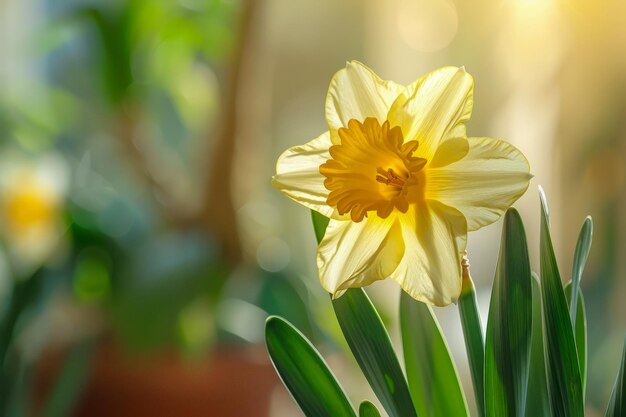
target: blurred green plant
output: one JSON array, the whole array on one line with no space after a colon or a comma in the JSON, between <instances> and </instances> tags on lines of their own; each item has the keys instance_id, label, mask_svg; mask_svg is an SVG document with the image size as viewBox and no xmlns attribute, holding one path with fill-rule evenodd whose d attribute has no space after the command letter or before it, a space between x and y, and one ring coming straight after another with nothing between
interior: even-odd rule
<instances>
[{"instance_id":1,"label":"blurred green plant","mask_svg":"<svg viewBox=\"0 0 626 417\"><path fill-rule=\"evenodd\" d=\"M79 331L68 347L67 361L49 393L50 399L39 407L44 415L67 415L83 386L95 348L111 341L133 350L147 351L175 347L188 356L205 354L216 343L262 342L262 331L251 323L262 322L268 313L288 315L310 338L317 333L305 307L309 293L301 284L282 272L271 273L243 260L230 184L238 123L236 100L256 2L249 0L191 0L172 2L98 0L87 2L41 0L43 23L32 42L39 67L32 93L9 96L0 91L0 152L3 156L0 183L9 182L17 192L27 191L22 178L9 178L4 171L15 154L36 158L50 154L61 158L68 175L66 191L49 211L60 226L51 252L33 262L32 268L18 271L11 247L18 239L28 235L20 229L9 235L6 218L8 193L0 186L0 274L4 273L4 253L7 257L6 277L0 277L0 284L7 284L6 295L0 287L0 415L21 415L32 399L33 377L40 356L55 335L42 334L32 343L25 337L47 313L54 297L85 311L98 311L105 324L95 323L98 339L85 341ZM230 319L232 305L246 305L249 316ZM14 213L29 213L30 200L22 198ZM230 279L236 270L249 291L242 291ZM243 329L234 326L241 321L247 326Z\"/></svg>"},{"instance_id":2,"label":"blurred green plant","mask_svg":"<svg viewBox=\"0 0 626 417\"><path fill-rule=\"evenodd\" d=\"M586 363L586 319L583 296L579 284L591 243L592 228L591 219L586 219L578 239L573 278L575 282L563 286L556 263L549 229L548 206L541 189L540 280L531 272L525 232L521 217L515 209L509 209L504 218L501 244L492 293L484 350L473 353L483 361L482 368L471 367L471 371L484 377L483 398L478 398L480 415L499 417L508 416L567 417L584 415ZM352 353L387 414L393 417L419 416L423 417L470 416L454 363L436 318L429 307L403 294L400 303L401 332L404 351L406 379L395 354L387 332L376 310L363 289L350 289L332 301L336 316ZM266 321L266 340L270 357L283 382L307 417L356 416L356 412L333 373L310 342L284 319L273 315ZM623 416L625 396L624 369L626 360L622 360L606 416ZM469 331L479 325L474 307L459 309ZM313 225L319 243L329 220L313 211ZM364 401L359 408L359 416L381 415L375 406ZM466 261L464 279L471 280ZM465 284L466 293L471 294L473 286ZM468 351L481 344L467 343ZM473 295L466 302L475 303ZM474 374L474 381L482 380Z\"/></svg>"},{"instance_id":3,"label":"blurred green plant","mask_svg":"<svg viewBox=\"0 0 626 417\"><path fill-rule=\"evenodd\" d=\"M2 154L15 147L30 155L54 151L61 154L72 177L61 216L66 230L67 247L53 256L55 263L62 263L67 275L62 279L61 290L72 294L79 305L103 309L115 335L133 348L152 349L174 344L189 352L204 352L217 338L235 340L217 319L222 301L230 298L260 306L262 310L302 317L298 324L306 327L309 315L302 307L309 296L299 283L280 273L267 273L254 264L242 267L258 291L239 294L226 284L233 271L241 266L242 259L237 218L230 189L236 130L236 98L256 2L218 0L171 2L97 0L89 2L44 2L46 23L34 38L42 67L39 89L34 96L0 97L0 131L3 141ZM272 295L274 290L290 295L287 302ZM205 328L192 324L202 316Z\"/></svg>"}]
</instances>

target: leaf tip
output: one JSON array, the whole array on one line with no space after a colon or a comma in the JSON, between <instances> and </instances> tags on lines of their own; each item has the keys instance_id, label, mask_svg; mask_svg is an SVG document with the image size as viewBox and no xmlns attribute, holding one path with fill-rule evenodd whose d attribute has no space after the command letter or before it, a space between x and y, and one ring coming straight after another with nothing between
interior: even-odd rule
<instances>
[{"instance_id":1,"label":"leaf tip","mask_svg":"<svg viewBox=\"0 0 626 417\"><path fill-rule=\"evenodd\" d=\"M505 223L507 223L511 221L521 221L521 216L516 208L512 207L508 208L505 214Z\"/></svg>"},{"instance_id":2,"label":"leaf tip","mask_svg":"<svg viewBox=\"0 0 626 417\"><path fill-rule=\"evenodd\" d=\"M591 216L589 214L585 219L583 225L584 228L588 230L588 233L591 238L593 234L593 221Z\"/></svg>"},{"instance_id":3,"label":"leaf tip","mask_svg":"<svg viewBox=\"0 0 626 417\"><path fill-rule=\"evenodd\" d=\"M265 323L265 328L266 334L270 331L275 330L277 326L279 326L286 322L285 321L285 320L279 316L273 315L271 315L266 318Z\"/></svg>"},{"instance_id":4,"label":"leaf tip","mask_svg":"<svg viewBox=\"0 0 626 417\"><path fill-rule=\"evenodd\" d=\"M539 184L538 189L541 204L542 214L543 212L546 218L547 219L549 215L549 211L547 199L545 192L542 186L540 185Z\"/></svg>"}]
</instances>

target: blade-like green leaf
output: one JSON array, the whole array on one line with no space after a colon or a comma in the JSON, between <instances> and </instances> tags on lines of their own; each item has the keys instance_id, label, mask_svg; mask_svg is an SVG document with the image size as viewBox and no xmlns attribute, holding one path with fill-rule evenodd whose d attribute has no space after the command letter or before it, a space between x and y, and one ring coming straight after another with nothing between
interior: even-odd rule
<instances>
[{"instance_id":1,"label":"blade-like green leaf","mask_svg":"<svg viewBox=\"0 0 626 417\"><path fill-rule=\"evenodd\" d=\"M544 356L545 352L544 346L542 308L541 292L538 275L532 273L532 294L533 306L531 351L528 389L526 403L526 417L551 417L551 411L546 376L546 368Z\"/></svg>"},{"instance_id":2,"label":"blade-like green leaf","mask_svg":"<svg viewBox=\"0 0 626 417\"><path fill-rule=\"evenodd\" d=\"M402 290L400 305L400 320L406 370L410 391L417 414L421 417L453 416L458 417L469 416L465 397L460 384L456 368L450 354L448 347L436 318L433 313L431 307L412 298Z\"/></svg>"},{"instance_id":3,"label":"blade-like green leaf","mask_svg":"<svg viewBox=\"0 0 626 417\"><path fill-rule=\"evenodd\" d=\"M622 417L626 416L626 344L626 340L625 340L620 368L614 385L612 393L606 413L606 417Z\"/></svg>"},{"instance_id":4,"label":"blade-like green leaf","mask_svg":"<svg viewBox=\"0 0 626 417\"><path fill-rule=\"evenodd\" d=\"M316 211L311 210L312 221L316 237L318 244L320 243L324 235L325 231L330 219L324 216Z\"/></svg>"},{"instance_id":5,"label":"blade-like green leaf","mask_svg":"<svg viewBox=\"0 0 626 417\"><path fill-rule=\"evenodd\" d=\"M41 415L45 417L60 417L72 415L72 412L80 396L90 372L91 366L95 351L93 342L89 341L78 345L71 351L66 359L62 369L55 382L47 399Z\"/></svg>"},{"instance_id":6,"label":"blade-like green leaf","mask_svg":"<svg viewBox=\"0 0 626 417\"><path fill-rule=\"evenodd\" d=\"M284 384L307 417L356 417L355 412L342 388L318 352L306 338L292 325L280 317L272 316L267 319L266 326L266 342L269 354L276 370Z\"/></svg>"},{"instance_id":7,"label":"blade-like green leaf","mask_svg":"<svg viewBox=\"0 0 626 417\"><path fill-rule=\"evenodd\" d=\"M524 416L528 378L532 328L532 292L531 273L525 231L520 215L515 209L510 209L505 213L500 251L495 275L488 318L485 352L485 407L487 417Z\"/></svg>"},{"instance_id":8,"label":"blade-like green leaf","mask_svg":"<svg viewBox=\"0 0 626 417\"><path fill-rule=\"evenodd\" d=\"M6 408L10 403L10 397L21 390L18 385L20 382L19 372L22 365L19 361L13 360L11 353L15 353L13 344L15 335L18 330L21 317L35 304L41 292L44 274L44 270L40 269L27 279L20 280L13 286L11 294L7 300L8 304L5 308L0 310L0 415L6 415Z\"/></svg>"},{"instance_id":9,"label":"blade-like green leaf","mask_svg":"<svg viewBox=\"0 0 626 417\"><path fill-rule=\"evenodd\" d=\"M484 394L484 358L485 350L482 326L478 306L475 288L467 269L467 277L464 271L462 291L458 303L458 307L464 335L465 344L469 362L475 398L479 415L482 417L485 415Z\"/></svg>"},{"instance_id":10,"label":"blade-like green leaf","mask_svg":"<svg viewBox=\"0 0 626 417\"><path fill-rule=\"evenodd\" d=\"M367 401L363 401L360 405L359 410L359 417L381 417L381 416L378 410L371 402Z\"/></svg>"},{"instance_id":11,"label":"blade-like green leaf","mask_svg":"<svg viewBox=\"0 0 626 417\"><path fill-rule=\"evenodd\" d=\"M591 216L587 216L582 226L578 237L574 257L572 275L572 282L570 299L572 299L571 295L577 293L582 275L588 256L591 247L593 231L593 224ZM578 308L577 307L578 298L576 296L570 306L570 314L572 323L577 323L576 317Z\"/></svg>"},{"instance_id":12,"label":"blade-like green leaf","mask_svg":"<svg viewBox=\"0 0 626 417\"><path fill-rule=\"evenodd\" d=\"M578 290L578 296L576 320L574 329L576 345L580 368L583 391L583 396L585 392L586 380L587 356L587 332L586 313L583 294L580 288ZM572 282L569 282L565 288L565 293L567 298L568 304L571 308Z\"/></svg>"},{"instance_id":13,"label":"blade-like green leaf","mask_svg":"<svg viewBox=\"0 0 626 417\"><path fill-rule=\"evenodd\" d=\"M584 403L581 376L573 331L565 295L550 236L547 204L543 190L540 189L541 211L540 254L540 264L545 351L548 387L553 417L584 417Z\"/></svg>"},{"instance_id":14,"label":"blade-like green leaf","mask_svg":"<svg viewBox=\"0 0 626 417\"><path fill-rule=\"evenodd\" d=\"M344 294L332 302L339 324L351 350L370 385L390 417L415 417L416 413L409 392L406 381L386 330L377 312L363 289L359 288L353 288L347 290Z\"/></svg>"}]
</instances>

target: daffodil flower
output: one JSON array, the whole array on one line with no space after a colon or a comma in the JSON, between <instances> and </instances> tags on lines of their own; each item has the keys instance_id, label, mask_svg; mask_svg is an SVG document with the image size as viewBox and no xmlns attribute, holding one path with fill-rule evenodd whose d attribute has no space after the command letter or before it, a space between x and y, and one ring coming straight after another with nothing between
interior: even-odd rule
<instances>
[{"instance_id":1,"label":"daffodil flower","mask_svg":"<svg viewBox=\"0 0 626 417\"><path fill-rule=\"evenodd\" d=\"M304 145L288 149L278 160L273 184L288 197L330 218L329 225L317 251L317 265L322 286L336 297L350 287L360 287L390 277L415 299L436 305L446 305L456 301L461 291L461 257L466 248L467 233L492 223L526 191L531 177L527 160L519 150L504 141L485 137L467 137L465 124L470 118L473 105L473 79L463 68L447 67L435 71L406 86L383 80L363 64L352 61L332 78L325 105L328 131Z\"/></svg>"},{"instance_id":2,"label":"daffodil flower","mask_svg":"<svg viewBox=\"0 0 626 417\"><path fill-rule=\"evenodd\" d=\"M0 239L11 256L12 266L21 275L26 276L48 260L52 253L62 245L62 238L65 228L63 213L63 205L69 181L67 169L64 160L54 154L50 154L31 159L18 153L10 152L0 160Z\"/></svg>"}]
</instances>

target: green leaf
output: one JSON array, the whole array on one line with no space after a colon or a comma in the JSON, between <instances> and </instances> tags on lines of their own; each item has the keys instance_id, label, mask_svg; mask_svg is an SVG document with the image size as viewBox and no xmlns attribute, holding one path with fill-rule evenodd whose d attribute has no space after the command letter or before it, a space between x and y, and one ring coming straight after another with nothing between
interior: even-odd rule
<instances>
[{"instance_id":1,"label":"green leaf","mask_svg":"<svg viewBox=\"0 0 626 417\"><path fill-rule=\"evenodd\" d=\"M586 314L583 294L580 288L578 289L576 321L574 329L576 345L583 389L583 394L585 393L586 381L587 355L587 331ZM572 283L571 281L565 286L565 292L568 304L571 309Z\"/></svg>"},{"instance_id":2,"label":"green leaf","mask_svg":"<svg viewBox=\"0 0 626 417\"><path fill-rule=\"evenodd\" d=\"M607 410L606 417L622 417L626 416L626 340L625 340L622 357L620 369L617 376Z\"/></svg>"},{"instance_id":3,"label":"green leaf","mask_svg":"<svg viewBox=\"0 0 626 417\"><path fill-rule=\"evenodd\" d=\"M410 391L417 414L421 417L453 416L458 417L469 416L465 397L460 384L456 368L450 354L449 349L436 318L433 313L431 307L410 297L406 292L402 291L400 303L400 320L406 370Z\"/></svg>"},{"instance_id":4,"label":"green leaf","mask_svg":"<svg viewBox=\"0 0 626 417\"><path fill-rule=\"evenodd\" d=\"M583 272L589 253L591 247L593 231L593 224L591 216L587 216L581 228L578 238L575 250L572 273L572 282L570 298L572 300L572 294L576 294L578 291ZM577 323L576 317L578 308L577 307L578 297L573 298L573 302L570 306L571 323Z\"/></svg>"},{"instance_id":5,"label":"green leaf","mask_svg":"<svg viewBox=\"0 0 626 417\"><path fill-rule=\"evenodd\" d=\"M343 295L332 301L339 324L351 350L365 376L384 408L391 417L416 417L416 413L410 396L406 381L386 330L377 312L363 289L359 288L353 288L347 290Z\"/></svg>"},{"instance_id":6,"label":"green leaf","mask_svg":"<svg viewBox=\"0 0 626 417\"><path fill-rule=\"evenodd\" d=\"M268 351L271 359L284 384L307 417L356 417L355 412L342 388L339 384L323 359L318 352L306 338L294 327L282 318L276 316L272 316L267 319L265 332Z\"/></svg>"},{"instance_id":7,"label":"green leaf","mask_svg":"<svg viewBox=\"0 0 626 417\"><path fill-rule=\"evenodd\" d=\"M84 387L90 372L91 366L95 351L93 342L89 341L78 345L68 354L62 369L53 386L44 406L42 416L47 417L60 417L72 415L72 411L76 404Z\"/></svg>"},{"instance_id":8,"label":"green leaf","mask_svg":"<svg viewBox=\"0 0 626 417\"><path fill-rule=\"evenodd\" d=\"M500 252L495 274L488 319L485 356L485 400L486 416L525 416L526 393L528 380L532 327L532 292L531 273L525 231L520 215L515 209L510 209L505 213Z\"/></svg>"},{"instance_id":9,"label":"green leaf","mask_svg":"<svg viewBox=\"0 0 626 417\"><path fill-rule=\"evenodd\" d=\"M6 407L11 401L11 397L22 389L19 385L23 379L19 375L22 363L14 358L16 354L14 343L15 336L19 331L20 322L29 309L34 306L41 294L43 284L44 270L39 268L32 276L20 280L14 285L8 298L6 308L0 311L0 415L6 414Z\"/></svg>"},{"instance_id":10,"label":"green leaf","mask_svg":"<svg viewBox=\"0 0 626 417\"><path fill-rule=\"evenodd\" d=\"M550 236L547 203L543 190L540 189L541 211L540 252L540 263L545 350L548 387L553 417L584 417L584 403L581 376L573 330L569 315L567 303Z\"/></svg>"},{"instance_id":11,"label":"green leaf","mask_svg":"<svg viewBox=\"0 0 626 417\"><path fill-rule=\"evenodd\" d=\"M532 298L533 304L532 315L532 332L531 351L529 375L529 382L526 403L526 417L551 417L551 410L546 377L546 368L544 355L545 349L544 349L543 326L541 292L538 275L532 273Z\"/></svg>"},{"instance_id":12,"label":"green leaf","mask_svg":"<svg viewBox=\"0 0 626 417\"><path fill-rule=\"evenodd\" d=\"M463 277L463 286L461 294L459 298L458 305L464 336L466 349L468 357L478 412L481 417L485 415L484 394L484 358L485 350L482 326L477 301L475 288L469 274Z\"/></svg>"},{"instance_id":13,"label":"green leaf","mask_svg":"<svg viewBox=\"0 0 626 417\"><path fill-rule=\"evenodd\" d=\"M377 409L371 402L367 401L363 401L360 405L359 410L359 417L382 417Z\"/></svg>"},{"instance_id":14,"label":"green leaf","mask_svg":"<svg viewBox=\"0 0 626 417\"><path fill-rule=\"evenodd\" d=\"M311 210L312 220L315 233L318 244L320 243L324 235L326 229L330 220L330 219L317 212L318 211Z\"/></svg>"}]
</instances>

